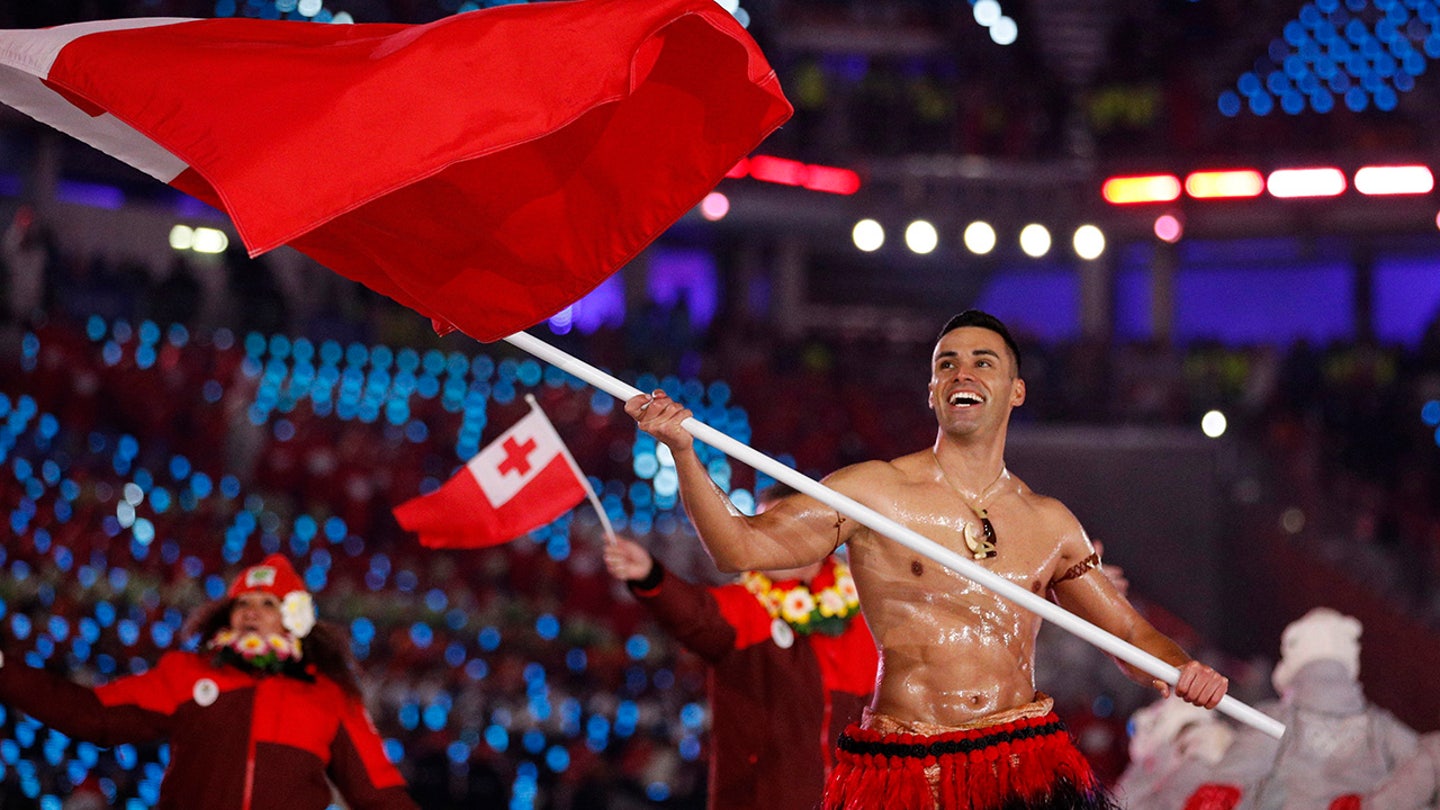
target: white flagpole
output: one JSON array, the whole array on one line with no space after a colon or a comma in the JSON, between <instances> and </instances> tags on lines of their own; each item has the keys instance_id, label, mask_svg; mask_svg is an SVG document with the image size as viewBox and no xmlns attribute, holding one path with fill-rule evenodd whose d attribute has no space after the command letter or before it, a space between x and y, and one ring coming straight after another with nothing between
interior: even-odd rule
<instances>
[{"instance_id":1,"label":"white flagpole","mask_svg":"<svg viewBox=\"0 0 1440 810\"><path fill-rule=\"evenodd\" d=\"M831 489L691 417L681 425L696 438L755 469L760 470L869 527L1055 624L1110 654L1173 686L1178 682L1179 669L1023 588L858 502ZM507 342L593 385L623 401L646 393L522 331L503 338ZM1227 694L1216 709L1277 739L1283 737L1285 725Z\"/></svg>"},{"instance_id":2,"label":"white flagpole","mask_svg":"<svg viewBox=\"0 0 1440 810\"><path fill-rule=\"evenodd\" d=\"M560 444L561 453L586 492L588 499L598 516L609 543L616 543L616 535L605 511L587 476L583 472L563 441ZM537 399L531 394L526 394L525 399L533 411L537 413L558 437L558 432L554 428L547 415L539 405Z\"/></svg>"}]
</instances>

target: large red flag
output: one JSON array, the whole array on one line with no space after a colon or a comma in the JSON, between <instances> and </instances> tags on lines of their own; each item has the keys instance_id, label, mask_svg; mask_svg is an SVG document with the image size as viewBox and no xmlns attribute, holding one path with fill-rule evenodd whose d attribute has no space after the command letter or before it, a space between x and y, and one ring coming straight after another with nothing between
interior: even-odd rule
<instances>
[{"instance_id":1,"label":"large red flag","mask_svg":"<svg viewBox=\"0 0 1440 810\"><path fill-rule=\"evenodd\" d=\"M501 544L556 519L587 497L586 489L564 443L542 411L534 404L530 413L480 451L456 475L432 493L409 500L392 510L401 527L419 534L422 545L434 548L477 548Z\"/></svg>"},{"instance_id":2,"label":"large red flag","mask_svg":"<svg viewBox=\"0 0 1440 810\"><path fill-rule=\"evenodd\" d=\"M582 0L511 5L452 16L427 25L370 24L336 25L243 19L131 19L0 33L0 100L227 212L252 256L288 243L330 268L432 318L440 331L456 328L480 340L496 340L544 319L592 290L691 208L742 158L792 113L773 71L746 31L713 0Z\"/></svg>"}]
</instances>

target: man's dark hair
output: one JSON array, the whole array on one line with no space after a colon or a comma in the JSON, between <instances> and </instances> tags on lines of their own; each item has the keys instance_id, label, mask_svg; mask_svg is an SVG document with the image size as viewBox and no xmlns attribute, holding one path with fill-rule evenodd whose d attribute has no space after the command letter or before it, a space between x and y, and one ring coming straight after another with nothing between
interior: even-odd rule
<instances>
[{"instance_id":1,"label":"man's dark hair","mask_svg":"<svg viewBox=\"0 0 1440 810\"><path fill-rule=\"evenodd\" d=\"M1021 358L1018 346L1003 322L991 314L975 309L968 309L952 317L942 329L936 339L937 343L948 333L958 328L967 327L975 327L989 330L999 335L1011 353L1015 365L1016 377L1020 374Z\"/></svg>"}]
</instances>

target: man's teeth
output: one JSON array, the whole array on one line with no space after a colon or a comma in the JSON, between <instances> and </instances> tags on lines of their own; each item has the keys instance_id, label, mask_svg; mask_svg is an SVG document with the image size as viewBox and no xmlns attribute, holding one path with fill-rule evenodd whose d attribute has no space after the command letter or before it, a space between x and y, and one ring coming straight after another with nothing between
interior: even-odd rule
<instances>
[{"instance_id":1,"label":"man's teeth","mask_svg":"<svg viewBox=\"0 0 1440 810\"><path fill-rule=\"evenodd\" d=\"M980 396L969 392L956 392L949 397L949 404L956 406L979 404L982 400Z\"/></svg>"}]
</instances>

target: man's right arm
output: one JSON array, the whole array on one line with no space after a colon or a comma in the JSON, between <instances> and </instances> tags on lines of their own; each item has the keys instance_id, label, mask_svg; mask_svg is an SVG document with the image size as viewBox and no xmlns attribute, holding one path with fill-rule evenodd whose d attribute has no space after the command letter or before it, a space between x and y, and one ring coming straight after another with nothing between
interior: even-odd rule
<instances>
[{"instance_id":1,"label":"man's right arm","mask_svg":"<svg viewBox=\"0 0 1440 810\"><path fill-rule=\"evenodd\" d=\"M693 437L680 425L692 413L659 390L652 395L640 395L628 401L625 408L641 429L653 435L671 450L678 477L681 498L691 523L717 566L722 572L735 573L747 570L770 570L800 567L823 559L855 532L855 522L839 520L835 510L805 495L787 497L757 516L745 516L714 483L693 446Z\"/></svg>"}]
</instances>

